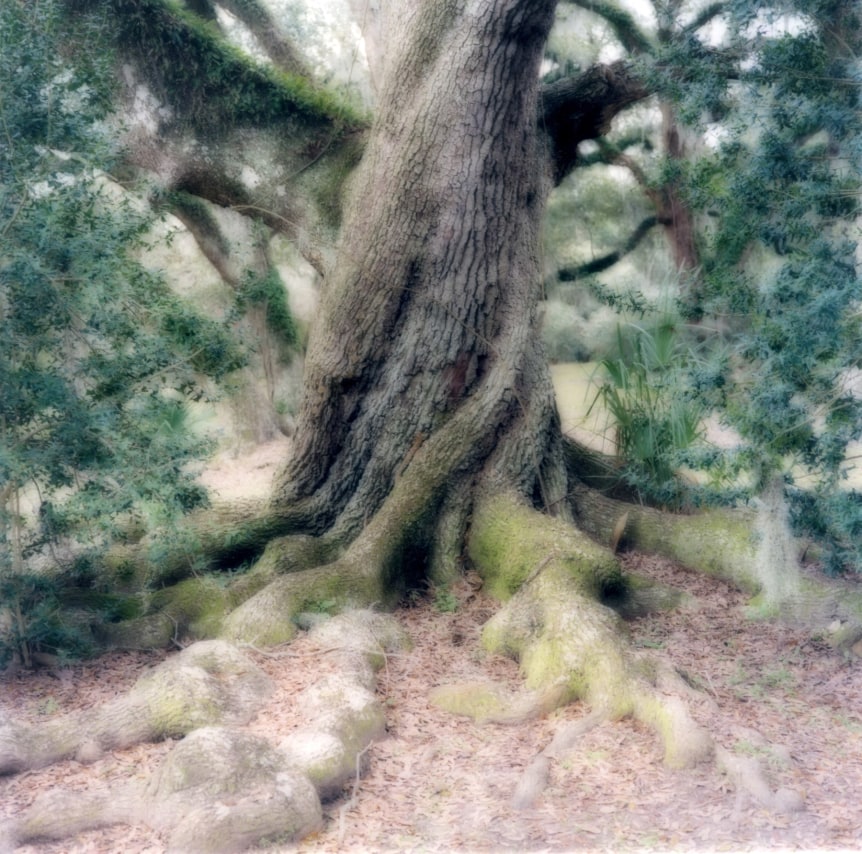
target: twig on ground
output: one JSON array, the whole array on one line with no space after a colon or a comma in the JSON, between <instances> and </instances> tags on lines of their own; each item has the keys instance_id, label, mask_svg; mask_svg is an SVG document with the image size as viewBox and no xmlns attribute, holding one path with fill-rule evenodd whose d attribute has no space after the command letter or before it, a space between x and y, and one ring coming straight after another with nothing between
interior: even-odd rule
<instances>
[{"instance_id":1,"label":"twig on ground","mask_svg":"<svg viewBox=\"0 0 862 854\"><path fill-rule=\"evenodd\" d=\"M351 795L348 801L339 809L339 833L338 838L339 846L343 845L345 834L345 823L346 813L355 805L361 777L361 762L364 755L375 742L371 741L362 750L357 753L355 763L356 761L355 775Z\"/></svg>"}]
</instances>

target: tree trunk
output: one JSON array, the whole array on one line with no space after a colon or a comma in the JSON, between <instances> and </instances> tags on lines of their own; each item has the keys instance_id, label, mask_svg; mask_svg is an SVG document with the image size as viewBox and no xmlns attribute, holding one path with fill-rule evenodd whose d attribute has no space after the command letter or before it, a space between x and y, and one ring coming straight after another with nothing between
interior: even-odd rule
<instances>
[{"instance_id":1,"label":"tree trunk","mask_svg":"<svg viewBox=\"0 0 862 854\"><path fill-rule=\"evenodd\" d=\"M379 508L397 480L427 449L431 436L446 434L449 472L475 472L490 463L523 493L554 507L566 493L550 376L539 344L537 303L540 295L539 228L548 182L545 151L536 130L539 65L556 2L509 2L479 3L462 12L445 2L413 3L402 10L387 43L401 46L387 61L378 114L347 205L337 263L324 288L320 316L311 338L294 455L280 477L275 496L276 507L310 499L315 533L334 528L349 541ZM477 410L468 420L456 416L471 406Z\"/></svg>"}]
</instances>

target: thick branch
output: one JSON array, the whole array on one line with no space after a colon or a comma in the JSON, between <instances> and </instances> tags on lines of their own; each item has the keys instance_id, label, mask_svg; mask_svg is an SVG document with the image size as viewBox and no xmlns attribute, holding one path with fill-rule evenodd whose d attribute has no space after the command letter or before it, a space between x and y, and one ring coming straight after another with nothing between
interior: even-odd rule
<instances>
[{"instance_id":1,"label":"thick branch","mask_svg":"<svg viewBox=\"0 0 862 854\"><path fill-rule=\"evenodd\" d=\"M541 125L550 138L552 145L552 158L555 181L559 183L576 165L578 145L585 140L598 138L608 131L613 118L621 111L652 94L625 63L619 62L608 66L602 65L594 66L577 77L563 78L544 87L541 96L542 110Z\"/></svg>"},{"instance_id":2,"label":"thick branch","mask_svg":"<svg viewBox=\"0 0 862 854\"><path fill-rule=\"evenodd\" d=\"M359 160L367 118L305 74L295 62L291 73L257 62L226 42L206 13L206 4L195 4L204 17L167 0L66 0L71 14L93 7L104 8L112 29L107 33L123 63L120 79L125 82L125 164L149 172L163 190L180 190L248 215L295 240L302 254L320 271L326 267L326 248L340 219L342 181ZM232 0L231 7L243 12L262 37L269 31L252 1Z\"/></svg>"},{"instance_id":3,"label":"thick branch","mask_svg":"<svg viewBox=\"0 0 862 854\"><path fill-rule=\"evenodd\" d=\"M304 124L330 127L336 124L345 129L355 129L364 125L364 120L349 106L305 76L284 73L257 63L230 46L211 25L176 5L160 0L69 0L72 7L99 5L108 8L115 27L113 34L124 57L133 59L163 99L169 103L185 121L211 133L240 124L269 125L297 119Z\"/></svg>"}]
</instances>

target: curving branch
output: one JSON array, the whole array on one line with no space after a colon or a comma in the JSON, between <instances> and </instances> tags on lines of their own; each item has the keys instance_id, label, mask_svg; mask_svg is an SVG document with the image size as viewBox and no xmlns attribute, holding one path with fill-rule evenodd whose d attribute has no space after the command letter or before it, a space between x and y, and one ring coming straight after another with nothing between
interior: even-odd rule
<instances>
[{"instance_id":1,"label":"curving branch","mask_svg":"<svg viewBox=\"0 0 862 854\"><path fill-rule=\"evenodd\" d=\"M124 58L132 59L162 100L194 128L212 133L239 125L261 126L294 122L329 126L336 122L347 130L365 125L365 119L347 104L318 84L306 74L290 73L263 65L245 57L224 40L217 29L200 16L165 0L68 0L70 10L99 6L111 13L114 38Z\"/></svg>"},{"instance_id":2,"label":"curving branch","mask_svg":"<svg viewBox=\"0 0 862 854\"><path fill-rule=\"evenodd\" d=\"M646 131L642 129L635 128L616 138L612 145L603 139L599 141L595 151L580 154L578 160L578 169L586 168L595 165L614 165L617 161L617 157L633 148L639 148L648 153L652 151L654 146Z\"/></svg>"},{"instance_id":3,"label":"curving branch","mask_svg":"<svg viewBox=\"0 0 862 854\"><path fill-rule=\"evenodd\" d=\"M184 7L169 0L65 0L69 16L97 8L110 23L109 35L122 62L123 99L126 107L123 168L141 169L155 178L160 194L187 194L238 211L289 237L318 272L326 268L327 254L340 218L341 183L360 158L369 118L313 79L298 58L298 51L278 32L260 0L227 0L220 4L241 18L273 58L275 66L258 62L229 45L215 24L215 5L209 0L198 0ZM218 248L210 235L203 235L207 254Z\"/></svg>"},{"instance_id":4,"label":"curving branch","mask_svg":"<svg viewBox=\"0 0 862 854\"><path fill-rule=\"evenodd\" d=\"M614 117L628 107L648 97L651 93L643 82L625 62L618 62L610 65L595 65L576 77L566 77L544 86L541 93L542 114L540 124L551 140L553 172L557 184L575 167L578 157L578 145L585 140L598 138L608 131Z\"/></svg>"},{"instance_id":5,"label":"curving branch","mask_svg":"<svg viewBox=\"0 0 862 854\"><path fill-rule=\"evenodd\" d=\"M571 4L598 15L610 25L619 41L630 55L637 55L643 53L651 54L654 46L644 32L639 28L631 14L613 3L605 2L601 0L568 0Z\"/></svg>"},{"instance_id":6,"label":"curving branch","mask_svg":"<svg viewBox=\"0 0 862 854\"><path fill-rule=\"evenodd\" d=\"M285 72L305 76L309 75L309 69L294 45L282 35L277 24L266 8L256 0L222 0L218 5L234 16L244 24L256 39L274 65ZM202 19L214 24L218 23L217 6L212 0L186 0L185 4L189 10Z\"/></svg>"},{"instance_id":7,"label":"curving branch","mask_svg":"<svg viewBox=\"0 0 862 854\"><path fill-rule=\"evenodd\" d=\"M656 224L667 224L654 215L644 218L620 248L592 260L576 266L561 268L557 274L559 281L564 282L575 281L585 276L600 273L610 268L635 249Z\"/></svg>"},{"instance_id":8,"label":"curving branch","mask_svg":"<svg viewBox=\"0 0 862 854\"><path fill-rule=\"evenodd\" d=\"M724 12L727 8L727 4L723 2L716 2L706 7L699 12L692 21L687 24L683 29L683 33L693 33L710 22L716 17Z\"/></svg>"},{"instance_id":9,"label":"curving branch","mask_svg":"<svg viewBox=\"0 0 862 854\"><path fill-rule=\"evenodd\" d=\"M293 44L282 35L278 26L265 6L257 0L220 0L220 5L243 22L255 37L273 63L280 69L291 74L307 77L310 72L305 62Z\"/></svg>"}]
</instances>

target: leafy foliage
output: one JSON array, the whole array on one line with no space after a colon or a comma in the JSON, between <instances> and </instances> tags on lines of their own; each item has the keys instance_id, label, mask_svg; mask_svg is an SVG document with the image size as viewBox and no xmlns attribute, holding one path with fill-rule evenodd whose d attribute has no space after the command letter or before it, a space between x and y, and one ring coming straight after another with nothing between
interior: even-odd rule
<instances>
[{"instance_id":1,"label":"leafy foliage","mask_svg":"<svg viewBox=\"0 0 862 854\"><path fill-rule=\"evenodd\" d=\"M0 544L0 577L13 617L15 641L0 640L0 657L33 644L80 651L52 622L52 576L26 570L28 559L64 538L76 538L88 550L107 544L130 515L156 513L166 516L202 505L206 498L187 466L205 452L208 444L190 432L186 401L204 396L203 376L217 377L241 365L242 355L224 328L196 314L172 292L162 278L135 260L152 224L148 215L130 202L106 176L115 155L109 131L110 75L109 55L83 66L71 65L58 49L66 30L57 5L49 0L27 3L14 1L0 7L0 127L6 148L0 164L0 339ZM83 16L74 25L89 30L90 43L98 43L102 32L96 18Z\"/></svg>"},{"instance_id":2,"label":"leafy foliage","mask_svg":"<svg viewBox=\"0 0 862 854\"><path fill-rule=\"evenodd\" d=\"M675 475L684 458L684 453L702 437L703 408L697 399L686 390L685 374L692 360L692 353L684 344L679 334L677 318L665 314L651 328L632 324L618 327L618 355L600 362L601 378L594 404L601 401L612 420L618 452L628 465L626 476L630 482L654 499L675 506L680 500Z\"/></svg>"},{"instance_id":3,"label":"leafy foliage","mask_svg":"<svg viewBox=\"0 0 862 854\"><path fill-rule=\"evenodd\" d=\"M263 275L250 271L244 277L238 294L241 306L257 306L263 309L268 327L273 333L285 353L298 344L298 332L295 321L290 311L284 284L275 267L269 267Z\"/></svg>"},{"instance_id":4,"label":"leafy foliage","mask_svg":"<svg viewBox=\"0 0 862 854\"><path fill-rule=\"evenodd\" d=\"M762 24L746 46L752 60L728 118L726 139L714 157L703 159L689 175L689 199L714 222L705 246L705 309L728 322L735 355L728 366L725 417L743 438L758 486L780 471L792 480L804 474L811 485L791 491L798 529L821 540L827 548L829 566L862 565L858 542L860 496L843 485L848 444L862 437L862 401L850 382L862 356L858 311L862 289L855 258L860 177L857 167L862 127L858 108L859 80L853 81L853 44L860 45L858 10L852 27L837 41L832 23L802 15L793 33Z\"/></svg>"},{"instance_id":5,"label":"leafy foliage","mask_svg":"<svg viewBox=\"0 0 862 854\"><path fill-rule=\"evenodd\" d=\"M739 491L744 484L755 494L778 474L786 478L797 530L817 538L826 548L830 568L861 567L859 494L846 486L848 448L862 436L862 397L855 387L862 356L858 309L862 296L857 253L862 133L858 56L862 38L862 14L857 3L846 0L741 0L696 8L655 2L655 38L643 32L633 39L617 23L617 15L604 4L577 2L610 26L662 106L664 158L651 157L634 146L600 143L599 152L617 151L615 163L628 167L672 233L675 214L686 208L696 231L697 269L684 271L682 314L701 323L701 334L717 363L677 377L689 387L675 393L698 398L705 411L716 411L741 439L740 446L728 452L705 448L686 454ZM649 395L630 392L643 378L629 363L617 362L602 393L608 405L633 424L646 408ZM626 299L608 290L603 301L622 310ZM712 147L694 146L691 140L708 132ZM640 450L630 444L626 451L637 459ZM623 127L616 134L621 140L632 129ZM666 473L646 470L652 478Z\"/></svg>"}]
</instances>

